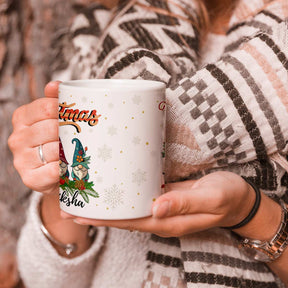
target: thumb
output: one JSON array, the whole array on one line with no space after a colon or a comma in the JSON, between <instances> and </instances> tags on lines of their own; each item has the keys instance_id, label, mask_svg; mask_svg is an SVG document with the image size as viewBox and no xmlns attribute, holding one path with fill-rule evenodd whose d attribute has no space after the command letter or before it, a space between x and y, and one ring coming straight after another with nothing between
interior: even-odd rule
<instances>
[{"instance_id":1,"label":"thumb","mask_svg":"<svg viewBox=\"0 0 288 288\"><path fill-rule=\"evenodd\" d=\"M46 97L51 98L57 98L58 96L58 92L59 84L62 82L60 81L52 81L50 82L45 86L44 93Z\"/></svg>"},{"instance_id":2,"label":"thumb","mask_svg":"<svg viewBox=\"0 0 288 288\"><path fill-rule=\"evenodd\" d=\"M168 217L180 215L184 215L198 213L203 213L207 204L207 197L205 191L199 187L182 190L181 189L168 192L159 197L155 202L152 208L153 217L158 218Z\"/></svg>"}]
</instances>

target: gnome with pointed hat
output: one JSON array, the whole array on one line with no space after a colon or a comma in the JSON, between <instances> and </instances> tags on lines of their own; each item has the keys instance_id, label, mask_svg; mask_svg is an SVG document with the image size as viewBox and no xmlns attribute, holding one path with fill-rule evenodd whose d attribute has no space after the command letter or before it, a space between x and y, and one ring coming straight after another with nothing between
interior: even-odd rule
<instances>
[{"instance_id":1,"label":"gnome with pointed hat","mask_svg":"<svg viewBox=\"0 0 288 288\"><path fill-rule=\"evenodd\" d=\"M86 157L87 146L84 151L82 144L79 139L75 138L72 141L72 143L76 142L73 159L73 164L71 165L72 169L72 176L73 180L82 180L86 182L87 182L89 178L89 174L88 171L89 167L88 165L90 162L90 156Z\"/></svg>"},{"instance_id":2,"label":"gnome with pointed hat","mask_svg":"<svg viewBox=\"0 0 288 288\"><path fill-rule=\"evenodd\" d=\"M65 178L69 178L68 163L68 161L66 159L62 143L60 137L59 139L59 165L60 177Z\"/></svg>"}]
</instances>

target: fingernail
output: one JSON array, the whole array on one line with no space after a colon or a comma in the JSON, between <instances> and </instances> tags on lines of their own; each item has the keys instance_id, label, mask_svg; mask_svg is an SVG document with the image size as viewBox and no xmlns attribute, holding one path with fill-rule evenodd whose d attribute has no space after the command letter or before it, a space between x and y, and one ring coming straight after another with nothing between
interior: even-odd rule
<instances>
[{"instance_id":1,"label":"fingernail","mask_svg":"<svg viewBox=\"0 0 288 288\"><path fill-rule=\"evenodd\" d=\"M169 206L170 206L168 201L165 201L165 202L158 204L157 204L153 207L152 214L153 212L153 217L160 218L162 218L168 215L169 211Z\"/></svg>"}]
</instances>

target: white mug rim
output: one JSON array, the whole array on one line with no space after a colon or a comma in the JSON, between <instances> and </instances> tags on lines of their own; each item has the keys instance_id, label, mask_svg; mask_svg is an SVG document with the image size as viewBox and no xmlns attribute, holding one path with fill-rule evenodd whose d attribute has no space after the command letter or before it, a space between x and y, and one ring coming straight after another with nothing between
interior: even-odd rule
<instances>
[{"instance_id":1,"label":"white mug rim","mask_svg":"<svg viewBox=\"0 0 288 288\"><path fill-rule=\"evenodd\" d=\"M62 89L76 89L95 90L99 91L103 90L108 91L106 90L113 91L121 91L125 90L126 92L131 91L161 91L166 88L165 83L158 81L150 80L128 79L87 79L83 80L71 80L62 82L58 85Z\"/></svg>"}]
</instances>

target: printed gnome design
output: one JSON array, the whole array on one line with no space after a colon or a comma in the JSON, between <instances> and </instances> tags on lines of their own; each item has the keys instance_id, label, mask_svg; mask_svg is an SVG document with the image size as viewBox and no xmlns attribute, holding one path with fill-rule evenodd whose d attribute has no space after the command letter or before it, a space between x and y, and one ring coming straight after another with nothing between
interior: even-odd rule
<instances>
[{"instance_id":1,"label":"printed gnome design","mask_svg":"<svg viewBox=\"0 0 288 288\"><path fill-rule=\"evenodd\" d=\"M66 159L62 143L59 137L59 153L60 158L59 162L60 172L60 188L65 192L72 197L75 195L81 195L83 199L86 203L89 203L89 196L96 198L99 197L98 193L93 189L94 183L92 182L88 182L89 176L88 172L89 168L88 164L90 164L90 156L86 157L87 146L84 151L82 144L79 139L75 138L71 142L76 144L73 157L72 171L71 175L74 180L69 180L68 162Z\"/></svg>"},{"instance_id":2,"label":"printed gnome design","mask_svg":"<svg viewBox=\"0 0 288 288\"><path fill-rule=\"evenodd\" d=\"M59 140L59 163L60 173L60 177L64 178L65 181L65 178L69 178L68 164L69 164L66 158L63 147L60 137Z\"/></svg>"},{"instance_id":3,"label":"printed gnome design","mask_svg":"<svg viewBox=\"0 0 288 288\"><path fill-rule=\"evenodd\" d=\"M85 152L82 145L79 139L75 138L72 141L72 143L76 142L76 145L73 158L73 164L71 165L72 169L72 176L73 180L82 180L87 182L89 178L89 174L88 172L89 166L88 166L90 159L90 155L89 157L85 157L86 155L87 147L85 147Z\"/></svg>"}]
</instances>

